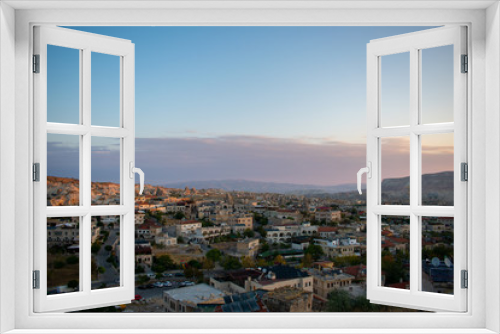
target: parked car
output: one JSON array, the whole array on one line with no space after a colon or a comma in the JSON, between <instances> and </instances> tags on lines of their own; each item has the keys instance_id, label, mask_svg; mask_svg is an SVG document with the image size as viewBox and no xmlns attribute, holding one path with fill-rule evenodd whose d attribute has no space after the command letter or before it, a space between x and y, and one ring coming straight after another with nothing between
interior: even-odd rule
<instances>
[{"instance_id":1,"label":"parked car","mask_svg":"<svg viewBox=\"0 0 500 334\"><path fill-rule=\"evenodd\" d=\"M163 287L172 287L173 286L171 282L170 281L166 281L164 282L163 283Z\"/></svg>"},{"instance_id":2,"label":"parked car","mask_svg":"<svg viewBox=\"0 0 500 334\"><path fill-rule=\"evenodd\" d=\"M163 273L162 276L165 277L173 277L173 274L169 273Z\"/></svg>"},{"instance_id":3,"label":"parked car","mask_svg":"<svg viewBox=\"0 0 500 334\"><path fill-rule=\"evenodd\" d=\"M184 277L185 276L184 273L175 273L174 276L177 277Z\"/></svg>"},{"instance_id":4,"label":"parked car","mask_svg":"<svg viewBox=\"0 0 500 334\"><path fill-rule=\"evenodd\" d=\"M133 300L134 301L140 301L144 299L141 295L137 294Z\"/></svg>"},{"instance_id":5,"label":"parked car","mask_svg":"<svg viewBox=\"0 0 500 334\"><path fill-rule=\"evenodd\" d=\"M184 283L184 286L193 286L196 284L194 282L190 281L186 281L182 283Z\"/></svg>"},{"instance_id":6,"label":"parked car","mask_svg":"<svg viewBox=\"0 0 500 334\"><path fill-rule=\"evenodd\" d=\"M150 273L146 275L150 278L156 278L156 274L152 273Z\"/></svg>"},{"instance_id":7,"label":"parked car","mask_svg":"<svg viewBox=\"0 0 500 334\"><path fill-rule=\"evenodd\" d=\"M153 286L157 288L159 288L163 287L163 283L161 282L157 282L153 283Z\"/></svg>"}]
</instances>

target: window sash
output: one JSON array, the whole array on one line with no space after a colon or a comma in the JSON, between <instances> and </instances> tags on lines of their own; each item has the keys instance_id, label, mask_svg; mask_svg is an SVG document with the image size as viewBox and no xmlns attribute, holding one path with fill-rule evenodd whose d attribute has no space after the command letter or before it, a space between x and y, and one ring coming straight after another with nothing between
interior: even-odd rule
<instances>
[{"instance_id":1,"label":"window sash","mask_svg":"<svg viewBox=\"0 0 500 334\"><path fill-rule=\"evenodd\" d=\"M33 290L35 312L68 311L111 304L121 304L130 302L134 295L134 182L128 175L129 162L133 162L135 153L134 120L134 45L129 41L61 28L39 26L35 28L34 45L34 54L40 54L40 73L34 74L34 161L40 162L40 182L34 183L34 270L40 270L40 288ZM47 45L53 45L80 50L79 124L47 123ZM80 217L79 232L79 292L52 295L47 295L47 221L48 217ZM79 189L80 195L79 206L47 207L47 134L79 135ZM120 56L120 127L114 128L91 125L91 52L97 52ZM91 290L91 216L120 215L120 287ZM91 140L93 136L100 136L120 138L120 205L91 205Z\"/></svg>"},{"instance_id":2,"label":"window sash","mask_svg":"<svg viewBox=\"0 0 500 334\"><path fill-rule=\"evenodd\" d=\"M467 289L461 289L460 272L467 269L467 183L460 180L460 164L467 161L467 132L466 122L467 98L467 76L460 73L461 54L467 54L465 39L467 28L456 26L433 29L371 41L367 47L367 164L372 166L372 177L367 179L367 297L374 303L425 310L452 311L466 312L467 308ZM454 74L454 123L419 124L420 116L421 77L420 50L454 44L453 66ZM422 272L421 216L454 217L454 295L445 295L420 291ZM425 206L420 204L421 188L421 159L420 134L454 133L454 206L447 207L437 206ZM381 128L380 95L381 56L409 52L410 58L410 126ZM381 215L402 215L410 217L410 290L382 287L380 283L382 270L381 255ZM410 205L381 205L381 137L407 136L410 140Z\"/></svg>"}]
</instances>

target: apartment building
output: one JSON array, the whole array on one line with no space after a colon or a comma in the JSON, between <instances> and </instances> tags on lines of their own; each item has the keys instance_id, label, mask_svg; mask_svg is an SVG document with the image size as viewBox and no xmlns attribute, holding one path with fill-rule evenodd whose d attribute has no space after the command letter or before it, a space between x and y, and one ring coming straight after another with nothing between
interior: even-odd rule
<instances>
[{"instance_id":1,"label":"apartment building","mask_svg":"<svg viewBox=\"0 0 500 334\"><path fill-rule=\"evenodd\" d=\"M327 299L329 293L335 289L344 288L348 288L351 286L354 276L345 273L340 269L328 269L324 268L320 270L316 269L309 269L308 272L313 278L313 290L314 294L324 299Z\"/></svg>"}]
</instances>

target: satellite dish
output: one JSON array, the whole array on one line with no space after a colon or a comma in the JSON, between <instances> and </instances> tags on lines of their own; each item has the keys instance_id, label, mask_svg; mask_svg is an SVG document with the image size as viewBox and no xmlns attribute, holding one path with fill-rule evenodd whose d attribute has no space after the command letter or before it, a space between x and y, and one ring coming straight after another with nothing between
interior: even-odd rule
<instances>
[{"instance_id":1,"label":"satellite dish","mask_svg":"<svg viewBox=\"0 0 500 334\"><path fill-rule=\"evenodd\" d=\"M438 267L440 265L440 261L439 258L435 257L433 257L431 262L434 267Z\"/></svg>"},{"instance_id":2,"label":"satellite dish","mask_svg":"<svg viewBox=\"0 0 500 334\"><path fill-rule=\"evenodd\" d=\"M444 261L447 267L451 267L452 265L452 264L451 260L447 257L446 256Z\"/></svg>"}]
</instances>

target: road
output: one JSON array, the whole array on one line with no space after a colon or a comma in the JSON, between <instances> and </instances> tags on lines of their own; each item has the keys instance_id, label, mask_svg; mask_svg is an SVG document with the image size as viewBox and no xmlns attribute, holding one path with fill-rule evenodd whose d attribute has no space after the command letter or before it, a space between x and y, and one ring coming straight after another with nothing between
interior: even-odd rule
<instances>
[{"instance_id":1,"label":"road","mask_svg":"<svg viewBox=\"0 0 500 334\"><path fill-rule=\"evenodd\" d=\"M102 274L98 274L98 281L92 281L92 289L96 289L104 283L105 283L107 287L117 286L120 284L114 281L120 278L119 267L119 262L118 264L118 268L114 268L112 264L106 261L109 256L110 256L110 252L106 251L105 248L106 245L113 245L118 238L119 240L119 226L111 230L105 229L110 232L109 236L105 243L102 244L101 248L97 254L92 256L95 261L98 267L104 267L106 271Z\"/></svg>"}]
</instances>

